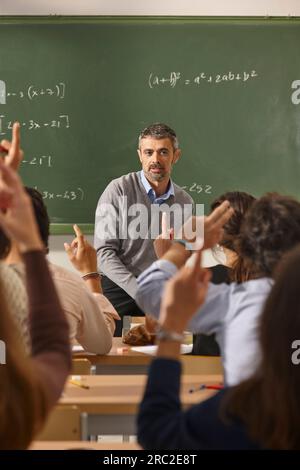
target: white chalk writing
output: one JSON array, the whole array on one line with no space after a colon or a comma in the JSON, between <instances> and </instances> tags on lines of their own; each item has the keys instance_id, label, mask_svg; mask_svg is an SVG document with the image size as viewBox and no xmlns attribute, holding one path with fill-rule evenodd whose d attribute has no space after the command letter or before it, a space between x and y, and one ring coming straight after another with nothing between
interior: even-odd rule
<instances>
[{"instance_id":1,"label":"white chalk writing","mask_svg":"<svg viewBox=\"0 0 300 470\"><path fill-rule=\"evenodd\" d=\"M31 159L26 159L22 160L22 164L24 164L40 166L52 167L52 156L50 155L42 155L42 156L30 158Z\"/></svg>"},{"instance_id":2,"label":"white chalk writing","mask_svg":"<svg viewBox=\"0 0 300 470\"><path fill-rule=\"evenodd\" d=\"M241 71L237 72L229 71L213 74L202 72L192 77L186 77L180 72L171 71L169 75L165 76L160 76L151 72L148 78L148 86L152 89L159 86L168 86L172 88L176 86L181 85L186 87L190 86L199 87L200 85L211 84L225 84L230 82L234 82L238 81L243 82L247 82L259 76L255 69L248 71Z\"/></svg>"},{"instance_id":3,"label":"white chalk writing","mask_svg":"<svg viewBox=\"0 0 300 470\"><path fill-rule=\"evenodd\" d=\"M203 193L208 194L212 194L212 186L207 184L199 184L195 182L194 182L190 185L185 185L180 187L183 189L184 189L189 192L195 192L198 194Z\"/></svg>"},{"instance_id":4,"label":"white chalk writing","mask_svg":"<svg viewBox=\"0 0 300 470\"><path fill-rule=\"evenodd\" d=\"M8 90L5 82L2 79L0 82L0 104L6 104L7 98L28 99L30 101L49 96L55 98L63 100L65 98L66 90L66 83L62 82L57 83L51 86L40 87L36 85L31 84L22 90Z\"/></svg>"},{"instance_id":5,"label":"white chalk writing","mask_svg":"<svg viewBox=\"0 0 300 470\"><path fill-rule=\"evenodd\" d=\"M73 201L80 200L82 201L84 198L84 193L83 189L79 187L70 189L62 189L64 190L58 192L51 190L51 191L47 189L47 190L39 188L35 185L35 189L39 190L42 195L43 199L51 200L58 199L67 200L71 202Z\"/></svg>"},{"instance_id":6,"label":"white chalk writing","mask_svg":"<svg viewBox=\"0 0 300 470\"><path fill-rule=\"evenodd\" d=\"M39 121L31 119L27 121L20 121L20 126L26 128L30 131L45 128L62 128L69 129L70 125L69 115L59 115L58 118L44 122ZM6 135L7 131L12 129L14 120L6 120L6 115L0 115L0 135Z\"/></svg>"}]
</instances>

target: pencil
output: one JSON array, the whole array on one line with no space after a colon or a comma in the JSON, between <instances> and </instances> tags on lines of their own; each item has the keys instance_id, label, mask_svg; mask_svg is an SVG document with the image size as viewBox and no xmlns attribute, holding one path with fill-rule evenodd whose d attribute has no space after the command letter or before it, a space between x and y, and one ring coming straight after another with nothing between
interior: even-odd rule
<instances>
[{"instance_id":1,"label":"pencil","mask_svg":"<svg viewBox=\"0 0 300 470\"><path fill-rule=\"evenodd\" d=\"M73 379L69 379L69 383L80 387L81 388L85 389L89 389L90 387L87 385L82 383L81 381Z\"/></svg>"}]
</instances>

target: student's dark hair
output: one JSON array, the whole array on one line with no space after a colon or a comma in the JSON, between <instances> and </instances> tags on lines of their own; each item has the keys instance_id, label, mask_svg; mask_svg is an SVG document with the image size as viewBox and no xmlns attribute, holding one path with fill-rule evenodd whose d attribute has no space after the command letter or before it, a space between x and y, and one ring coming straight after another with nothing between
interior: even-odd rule
<instances>
[{"instance_id":1,"label":"student's dark hair","mask_svg":"<svg viewBox=\"0 0 300 470\"><path fill-rule=\"evenodd\" d=\"M139 136L138 142L138 146L140 147L140 143L143 138L148 138L148 137L156 139L160 139L169 138L171 141L173 145L174 150L178 149L179 145L177 137L175 131L165 124L161 123L154 123L142 130Z\"/></svg>"},{"instance_id":2,"label":"student's dark hair","mask_svg":"<svg viewBox=\"0 0 300 470\"><path fill-rule=\"evenodd\" d=\"M250 268L243 258L239 253L239 246L241 226L246 213L255 201L255 197L245 192L233 191L231 192L226 192L213 201L211 205L211 211L212 211L222 204L225 200L229 201L232 208L234 209L234 213L227 223L223 227L224 230L222 240L218 243L223 247L235 252L238 256L237 261L229 272L230 280L236 282L245 282L251 278Z\"/></svg>"},{"instance_id":3,"label":"student's dark hair","mask_svg":"<svg viewBox=\"0 0 300 470\"><path fill-rule=\"evenodd\" d=\"M249 260L258 276L272 276L277 263L283 257L281 256L300 242L300 203L294 198L273 193L269 193L256 201L249 210L244 219L241 229L240 244L239 248L241 257Z\"/></svg>"},{"instance_id":4,"label":"student's dark hair","mask_svg":"<svg viewBox=\"0 0 300 470\"><path fill-rule=\"evenodd\" d=\"M41 194L38 190L29 187L25 187L26 192L30 196L32 203L41 238L45 246L46 251L48 252L48 248L49 232L50 223L48 213ZM9 253L11 247L11 243L9 239L0 227L0 259L5 259Z\"/></svg>"},{"instance_id":5,"label":"student's dark hair","mask_svg":"<svg viewBox=\"0 0 300 470\"><path fill-rule=\"evenodd\" d=\"M10 240L6 235L2 229L1 227L0 229L0 260L5 259L9 253L10 252L11 244Z\"/></svg>"},{"instance_id":6,"label":"student's dark hair","mask_svg":"<svg viewBox=\"0 0 300 470\"><path fill-rule=\"evenodd\" d=\"M36 220L38 225L39 233L48 253L48 244L49 238L50 222L46 206L45 205L41 193L37 190L33 188L25 187L26 192L30 196L32 203Z\"/></svg>"},{"instance_id":7,"label":"student's dark hair","mask_svg":"<svg viewBox=\"0 0 300 470\"><path fill-rule=\"evenodd\" d=\"M300 247L299 245L283 257L276 270L275 283L268 298L260 321L259 336L262 358L256 373L250 378L233 388L223 402L223 410L243 422L251 438L260 443L263 447L273 449L300 449L300 433L299 429L300 415L300 366L292 362L292 354L296 352L292 347L293 342L299 338L300 324L300 291L299 287L300 271Z\"/></svg>"}]
</instances>

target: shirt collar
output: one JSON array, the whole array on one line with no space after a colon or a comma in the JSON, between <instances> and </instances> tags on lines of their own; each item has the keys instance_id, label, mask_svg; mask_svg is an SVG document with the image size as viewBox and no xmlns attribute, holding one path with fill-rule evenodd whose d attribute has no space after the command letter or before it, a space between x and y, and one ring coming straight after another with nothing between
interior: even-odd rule
<instances>
[{"instance_id":1,"label":"shirt collar","mask_svg":"<svg viewBox=\"0 0 300 470\"><path fill-rule=\"evenodd\" d=\"M142 169L140 172L140 178L143 185L148 195L152 202L160 203L158 202L167 200L170 196L174 196L175 195L173 182L170 179L167 191L162 195L161 196L157 196L154 190L151 186L144 173Z\"/></svg>"}]
</instances>

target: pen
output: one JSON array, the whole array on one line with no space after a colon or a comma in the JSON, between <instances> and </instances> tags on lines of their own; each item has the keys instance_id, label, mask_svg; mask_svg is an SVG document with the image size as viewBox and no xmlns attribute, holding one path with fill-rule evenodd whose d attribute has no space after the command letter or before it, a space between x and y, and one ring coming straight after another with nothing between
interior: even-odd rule
<instances>
[{"instance_id":1,"label":"pen","mask_svg":"<svg viewBox=\"0 0 300 470\"><path fill-rule=\"evenodd\" d=\"M206 389L217 390L222 390L224 388L223 385L219 384L210 385L202 384L198 387L196 387L189 389L189 393L193 393L197 391Z\"/></svg>"},{"instance_id":2,"label":"pen","mask_svg":"<svg viewBox=\"0 0 300 470\"><path fill-rule=\"evenodd\" d=\"M69 383L80 387L81 388L85 389L89 389L90 387L88 385L84 384L80 381L75 379L69 379Z\"/></svg>"}]
</instances>

